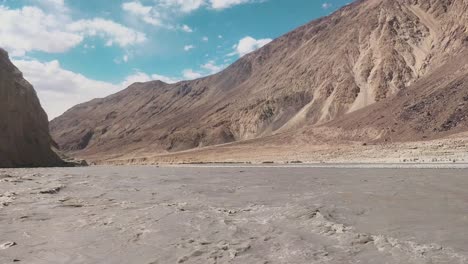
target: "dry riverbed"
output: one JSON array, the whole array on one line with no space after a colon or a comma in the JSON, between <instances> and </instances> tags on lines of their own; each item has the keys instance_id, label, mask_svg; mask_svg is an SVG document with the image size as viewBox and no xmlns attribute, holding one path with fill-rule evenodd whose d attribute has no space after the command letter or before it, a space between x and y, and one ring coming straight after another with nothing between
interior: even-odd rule
<instances>
[{"instance_id":1,"label":"dry riverbed","mask_svg":"<svg viewBox=\"0 0 468 264\"><path fill-rule=\"evenodd\" d=\"M468 263L468 169L412 169L276 167L207 166L163 167L137 167L104 167L0 170L0 263L144 263L289 263L350 263L461 264Z\"/></svg>"}]
</instances>

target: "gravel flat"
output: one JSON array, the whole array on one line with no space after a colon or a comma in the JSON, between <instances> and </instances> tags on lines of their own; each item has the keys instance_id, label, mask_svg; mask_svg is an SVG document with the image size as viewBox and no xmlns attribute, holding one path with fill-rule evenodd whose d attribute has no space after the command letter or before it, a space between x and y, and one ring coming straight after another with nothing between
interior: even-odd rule
<instances>
[{"instance_id":1,"label":"gravel flat","mask_svg":"<svg viewBox=\"0 0 468 264\"><path fill-rule=\"evenodd\" d=\"M96 166L85 168L30 169L0 170L0 263L144 263L330 263L394 263L461 264L468 263L468 169L368 168L267 167L215 166L158 167L153 166L113 167Z\"/></svg>"}]
</instances>

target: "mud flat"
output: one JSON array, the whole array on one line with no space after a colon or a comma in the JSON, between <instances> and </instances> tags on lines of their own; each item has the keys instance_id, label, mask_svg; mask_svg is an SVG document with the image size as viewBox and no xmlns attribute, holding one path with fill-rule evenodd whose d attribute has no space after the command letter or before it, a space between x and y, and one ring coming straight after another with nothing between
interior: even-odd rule
<instances>
[{"instance_id":1,"label":"mud flat","mask_svg":"<svg viewBox=\"0 0 468 264\"><path fill-rule=\"evenodd\" d=\"M360 263L457 264L468 263L468 170L460 168L445 169L391 168L342 168L299 166L294 167L244 166L216 166L157 167L151 166L0 170L0 263L163 263Z\"/></svg>"}]
</instances>

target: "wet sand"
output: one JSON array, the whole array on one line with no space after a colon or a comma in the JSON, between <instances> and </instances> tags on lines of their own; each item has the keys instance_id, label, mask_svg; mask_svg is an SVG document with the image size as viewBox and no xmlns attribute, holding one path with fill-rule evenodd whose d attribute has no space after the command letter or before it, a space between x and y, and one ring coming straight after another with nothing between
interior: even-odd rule
<instances>
[{"instance_id":1,"label":"wet sand","mask_svg":"<svg viewBox=\"0 0 468 264\"><path fill-rule=\"evenodd\" d=\"M157 263L406 263L451 264L468 263L468 169L366 168L315 168L303 166L287 167L198 166L164 167L141 166L137 167L104 167L0 170L0 263Z\"/></svg>"}]
</instances>

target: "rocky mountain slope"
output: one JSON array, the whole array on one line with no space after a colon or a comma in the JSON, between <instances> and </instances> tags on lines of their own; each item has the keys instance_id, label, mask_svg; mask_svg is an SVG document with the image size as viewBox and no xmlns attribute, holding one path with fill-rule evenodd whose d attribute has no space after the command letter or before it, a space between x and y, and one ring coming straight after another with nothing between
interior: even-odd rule
<instances>
[{"instance_id":1,"label":"rocky mountain slope","mask_svg":"<svg viewBox=\"0 0 468 264\"><path fill-rule=\"evenodd\" d=\"M135 84L117 94L76 106L50 123L52 135L62 149L83 155L116 155L120 153L159 152L172 152L205 146L257 138L284 132L301 131L321 126L330 126L343 133L335 133L338 138L369 140L406 140L439 136L456 132L467 127L466 110L460 100L466 92L466 73L468 37L468 0L359 0L329 16L309 23L275 40L261 49L245 56L223 71L215 75L192 81L186 81L171 85L158 81ZM398 113L398 121L386 117L388 112ZM433 115L438 117L435 125L431 125ZM437 110L432 111L432 106L437 106Z\"/></svg>"},{"instance_id":2,"label":"rocky mountain slope","mask_svg":"<svg viewBox=\"0 0 468 264\"><path fill-rule=\"evenodd\" d=\"M33 87L23 78L22 74L11 62L6 51L0 48L0 167L21 167L44 166L52 166L63 165L63 163L55 153L51 149L51 139L49 132L47 115L42 108Z\"/></svg>"},{"instance_id":3,"label":"rocky mountain slope","mask_svg":"<svg viewBox=\"0 0 468 264\"><path fill-rule=\"evenodd\" d=\"M468 130L468 51L466 51L418 80L406 89L401 91L395 96L381 101L366 108L336 119L325 125L329 127L340 129L342 135L347 135L348 139L358 140L362 138L388 142L401 141L412 141L443 137ZM354 133L358 130L362 133Z\"/></svg>"}]
</instances>

